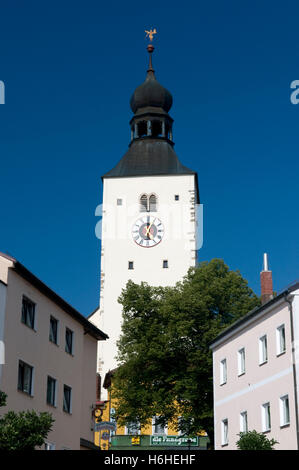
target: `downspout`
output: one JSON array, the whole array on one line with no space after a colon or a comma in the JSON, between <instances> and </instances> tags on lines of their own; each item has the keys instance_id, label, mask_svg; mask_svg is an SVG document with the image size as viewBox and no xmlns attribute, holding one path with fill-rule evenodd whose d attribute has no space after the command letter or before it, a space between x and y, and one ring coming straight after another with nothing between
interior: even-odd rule
<instances>
[{"instance_id":1,"label":"downspout","mask_svg":"<svg viewBox=\"0 0 299 470\"><path fill-rule=\"evenodd\" d=\"M294 341L294 331L293 312L293 308L292 303L288 298L286 293L284 297L287 304L288 302L289 305L290 317L291 333L292 355L292 362L294 382L294 393L295 409L296 427L297 447L297 451L299 448L299 433L298 412L298 407L297 386L296 364L295 346Z\"/></svg>"}]
</instances>

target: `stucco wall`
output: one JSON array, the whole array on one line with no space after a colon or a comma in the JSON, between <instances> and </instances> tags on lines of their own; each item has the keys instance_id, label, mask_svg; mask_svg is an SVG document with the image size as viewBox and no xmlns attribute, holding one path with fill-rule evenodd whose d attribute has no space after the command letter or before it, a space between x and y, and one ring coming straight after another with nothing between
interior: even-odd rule
<instances>
[{"instance_id":1,"label":"stucco wall","mask_svg":"<svg viewBox=\"0 0 299 470\"><path fill-rule=\"evenodd\" d=\"M6 362L3 367L0 388L8 394L7 406L1 409L1 414L6 412L10 409L17 411L32 409L39 411L49 411L53 416L55 420L54 426L48 437L48 441L55 444L57 449L65 448L74 449L80 449L80 436L93 442L93 433L91 429L91 406L95 400L95 393L96 351L97 341L89 335L84 335L84 327L21 277L9 269L8 279L5 327ZM34 391L32 397L18 390L18 367L19 359L34 367ZM23 294L36 303L36 321L34 330L21 323L22 298ZM57 380L57 398L56 408L46 404L47 380L48 374ZM63 388L64 384L72 387L72 414L63 412ZM59 321L58 338L58 345L53 344L49 339L50 314ZM65 330L66 326L74 332L74 350L72 355L65 352Z\"/></svg>"},{"instance_id":2,"label":"stucco wall","mask_svg":"<svg viewBox=\"0 0 299 470\"><path fill-rule=\"evenodd\" d=\"M144 281L152 285L173 285L187 273L189 267L196 264L195 239L194 204L196 200L194 175L120 178L104 179L101 269L102 284L100 310L89 319L97 326L108 334L110 340L100 345L99 358L104 360L104 365L100 370L103 377L108 370L116 366L115 356L117 350L116 343L121 331L121 307L116 300L130 278L137 283ZM143 193L150 194L155 193L158 198L158 210L152 214L163 222L165 231L162 241L156 246L148 248L138 246L134 241L132 235L132 227L135 221L146 214L139 211L139 198ZM134 261L134 270L128 270L128 261ZM162 266L163 260L168 260L169 267L164 270ZM122 205L117 206L117 199L122 199ZM174 195L179 194L179 201L175 201Z\"/></svg>"}]
</instances>

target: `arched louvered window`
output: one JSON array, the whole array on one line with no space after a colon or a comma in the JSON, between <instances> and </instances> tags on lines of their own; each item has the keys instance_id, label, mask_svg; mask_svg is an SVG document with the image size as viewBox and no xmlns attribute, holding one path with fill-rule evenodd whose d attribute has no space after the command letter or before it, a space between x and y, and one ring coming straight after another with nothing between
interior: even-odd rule
<instances>
[{"instance_id":1,"label":"arched louvered window","mask_svg":"<svg viewBox=\"0 0 299 470\"><path fill-rule=\"evenodd\" d=\"M148 196L145 194L143 194L140 199L140 212L147 212L148 210Z\"/></svg>"},{"instance_id":2,"label":"arched louvered window","mask_svg":"<svg viewBox=\"0 0 299 470\"><path fill-rule=\"evenodd\" d=\"M156 212L157 210L157 196L154 194L149 195L145 194L143 194L140 198L140 212Z\"/></svg>"},{"instance_id":3,"label":"arched louvered window","mask_svg":"<svg viewBox=\"0 0 299 470\"><path fill-rule=\"evenodd\" d=\"M151 194L149 198L149 211L152 212L156 212L157 210L157 197L153 194Z\"/></svg>"}]
</instances>

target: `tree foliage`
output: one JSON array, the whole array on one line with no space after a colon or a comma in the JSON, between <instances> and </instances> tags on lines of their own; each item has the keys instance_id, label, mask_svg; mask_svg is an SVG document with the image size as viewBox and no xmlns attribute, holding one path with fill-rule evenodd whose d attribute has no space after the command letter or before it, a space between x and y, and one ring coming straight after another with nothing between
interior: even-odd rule
<instances>
[{"instance_id":1,"label":"tree foliage","mask_svg":"<svg viewBox=\"0 0 299 470\"><path fill-rule=\"evenodd\" d=\"M146 424L151 417L157 415L161 424L174 423L180 415L179 428L184 433L195 433L205 428L212 441L213 435L213 410L212 355L208 345L225 327L261 303L238 271L231 271L222 260L215 259L210 262L202 262L198 267L190 269L186 277L174 287L152 287L145 283L138 285L129 280L118 301L123 305L123 317L122 334L118 344L119 353L118 358L120 366L115 374L113 396L117 399L116 416L120 424L137 421L142 425Z\"/></svg>"},{"instance_id":2,"label":"tree foliage","mask_svg":"<svg viewBox=\"0 0 299 470\"><path fill-rule=\"evenodd\" d=\"M31 411L25 411L17 413L13 411L9 411L4 415L0 417L0 450L32 450L43 445L48 434L52 427L54 420L49 412L42 412L38 414L33 410ZM5 406L7 395L3 392L0 391L0 406Z\"/></svg>"},{"instance_id":3,"label":"tree foliage","mask_svg":"<svg viewBox=\"0 0 299 470\"><path fill-rule=\"evenodd\" d=\"M259 433L255 430L251 431L244 433L240 433L240 438L237 442L237 446L239 450L274 450L274 446L279 442L274 439L268 439L266 435L262 433Z\"/></svg>"}]
</instances>

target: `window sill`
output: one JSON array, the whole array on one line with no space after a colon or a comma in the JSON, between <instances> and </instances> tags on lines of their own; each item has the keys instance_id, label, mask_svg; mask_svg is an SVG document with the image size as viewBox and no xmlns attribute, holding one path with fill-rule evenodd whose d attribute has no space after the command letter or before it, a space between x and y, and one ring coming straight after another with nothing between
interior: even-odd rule
<instances>
[{"instance_id":1,"label":"window sill","mask_svg":"<svg viewBox=\"0 0 299 470\"><path fill-rule=\"evenodd\" d=\"M227 382L224 382L219 384L221 386L223 386L227 384Z\"/></svg>"},{"instance_id":2,"label":"window sill","mask_svg":"<svg viewBox=\"0 0 299 470\"><path fill-rule=\"evenodd\" d=\"M65 351L66 354L72 357L74 357L74 354L67 351Z\"/></svg>"},{"instance_id":3,"label":"window sill","mask_svg":"<svg viewBox=\"0 0 299 470\"><path fill-rule=\"evenodd\" d=\"M54 345L58 347L59 347L59 344L58 343L53 341L50 339L49 338L49 342Z\"/></svg>"},{"instance_id":4,"label":"window sill","mask_svg":"<svg viewBox=\"0 0 299 470\"><path fill-rule=\"evenodd\" d=\"M261 432L264 434L266 434L271 432L271 429L267 430Z\"/></svg>"},{"instance_id":5,"label":"window sill","mask_svg":"<svg viewBox=\"0 0 299 470\"><path fill-rule=\"evenodd\" d=\"M30 330L36 333L37 331L33 326L33 328L25 323L25 322L22 321L20 322Z\"/></svg>"},{"instance_id":6,"label":"window sill","mask_svg":"<svg viewBox=\"0 0 299 470\"><path fill-rule=\"evenodd\" d=\"M268 363L268 360L265 361L261 363L259 363L259 366L262 366Z\"/></svg>"},{"instance_id":7,"label":"window sill","mask_svg":"<svg viewBox=\"0 0 299 470\"><path fill-rule=\"evenodd\" d=\"M52 408L57 409L57 405L53 405L53 404L47 402L47 406L48 406Z\"/></svg>"},{"instance_id":8,"label":"window sill","mask_svg":"<svg viewBox=\"0 0 299 470\"><path fill-rule=\"evenodd\" d=\"M224 443L226 444L221 444L221 447L225 447L229 445L229 443Z\"/></svg>"},{"instance_id":9,"label":"window sill","mask_svg":"<svg viewBox=\"0 0 299 470\"><path fill-rule=\"evenodd\" d=\"M33 396L32 394L27 392L20 389L17 389L19 393L23 394L32 399L34 398L34 394Z\"/></svg>"},{"instance_id":10,"label":"window sill","mask_svg":"<svg viewBox=\"0 0 299 470\"><path fill-rule=\"evenodd\" d=\"M245 371L239 374L238 373L238 377L241 377L245 375Z\"/></svg>"},{"instance_id":11,"label":"window sill","mask_svg":"<svg viewBox=\"0 0 299 470\"><path fill-rule=\"evenodd\" d=\"M287 423L283 425L280 425L280 429L282 429L290 427L290 423Z\"/></svg>"}]
</instances>

